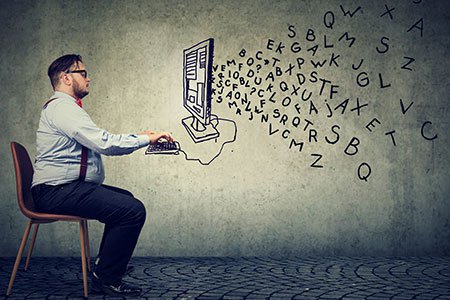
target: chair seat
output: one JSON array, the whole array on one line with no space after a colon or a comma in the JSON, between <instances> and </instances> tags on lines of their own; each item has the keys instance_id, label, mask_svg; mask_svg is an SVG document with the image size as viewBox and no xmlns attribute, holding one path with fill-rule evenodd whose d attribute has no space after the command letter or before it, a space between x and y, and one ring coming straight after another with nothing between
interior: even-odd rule
<instances>
[{"instance_id":1,"label":"chair seat","mask_svg":"<svg viewBox=\"0 0 450 300\"><path fill-rule=\"evenodd\" d=\"M58 221L70 221L77 222L86 220L90 220L88 218L78 217L80 216L66 215L55 214L45 213L40 213L32 211L28 211L27 217L31 219L34 223L48 223Z\"/></svg>"}]
</instances>

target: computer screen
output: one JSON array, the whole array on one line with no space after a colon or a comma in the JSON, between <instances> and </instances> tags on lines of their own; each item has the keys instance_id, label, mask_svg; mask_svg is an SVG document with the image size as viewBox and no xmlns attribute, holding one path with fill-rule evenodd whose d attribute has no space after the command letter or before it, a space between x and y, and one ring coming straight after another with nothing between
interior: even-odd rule
<instances>
[{"instance_id":1,"label":"computer screen","mask_svg":"<svg viewBox=\"0 0 450 300\"><path fill-rule=\"evenodd\" d=\"M199 119L204 125L209 124L211 111L211 81L214 41L212 38L201 42L183 51L184 57L184 107L195 117Z\"/></svg>"},{"instance_id":2,"label":"computer screen","mask_svg":"<svg viewBox=\"0 0 450 300\"><path fill-rule=\"evenodd\" d=\"M198 43L191 47L183 51L183 106L190 112L192 116L182 120L183 124L186 128L192 138L196 142L200 142L218 137L218 132L211 125L211 104L212 82L212 75L214 44L214 39L211 38Z\"/></svg>"}]
</instances>

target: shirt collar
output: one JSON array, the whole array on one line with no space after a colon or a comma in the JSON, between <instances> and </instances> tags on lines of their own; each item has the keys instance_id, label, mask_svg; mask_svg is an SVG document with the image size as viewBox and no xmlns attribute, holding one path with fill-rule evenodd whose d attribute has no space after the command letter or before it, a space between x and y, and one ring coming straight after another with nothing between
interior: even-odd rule
<instances>
[{"instance_id":1,"label":"shirt collar","mask_svg":"<svg viewBox=\"0 0 450 300\"><path fill-rule=\"evenodd\" d=\"M76 103L77 103L77 100L73 97L63 92L59 91L55 91L55 92L52 98L65 98L70 100Z\"/></svg>"}]
</instances>

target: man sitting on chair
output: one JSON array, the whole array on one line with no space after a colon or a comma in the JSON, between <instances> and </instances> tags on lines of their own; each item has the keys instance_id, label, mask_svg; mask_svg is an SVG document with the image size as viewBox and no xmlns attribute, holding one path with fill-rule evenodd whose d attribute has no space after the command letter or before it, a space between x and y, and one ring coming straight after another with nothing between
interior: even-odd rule
<instances>
[{"instance_id":1,"label":"man sitting on chair","mask_svg":"<svg viewBox=\"0 0 450 300\"><path fill-rule=\"evenodd\" d=\"M120 296L139 295L142 289L121 281L126 270L146 218L145 206L129 192L120 188L104 185L104 169L100 155L121 155L128 154L151 143L155 143L161 138L172 141L171 135L166 132L144 131L137 134L113 134L97 127L82 107L81 99L88 95L90 79L80 55L70 54L58 58L49 66L48 75L55 93L43 107L37 132L37 152L32 187L32 193L37 209L42 212L73 215L91 219L96 219L105 224L103 235L92 279L92 290Z\"/></svg>"}]
</instances>

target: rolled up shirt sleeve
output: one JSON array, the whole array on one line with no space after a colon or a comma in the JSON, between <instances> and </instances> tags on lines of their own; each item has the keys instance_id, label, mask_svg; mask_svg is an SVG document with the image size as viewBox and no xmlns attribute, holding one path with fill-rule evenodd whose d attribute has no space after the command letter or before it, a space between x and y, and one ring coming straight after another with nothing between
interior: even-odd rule
<instances>
[{"instance_id":1,"label":"rolled up shirt sleeve","mask_svg":"<svg viewBox=\"0 0 450 300\"><path fill-rule=\"evenodd\" d=\"M75 103L70 101L61 101L55 105L52 109L48 109L49 118L55 128L70 138L75 140L87 148L104 155L123 155L128 154L136 150L149 144L149 139L146 135L128 134L113 134L105 130L100 128L94 123L86 112Z\"/></svg>"}]
</instances>

